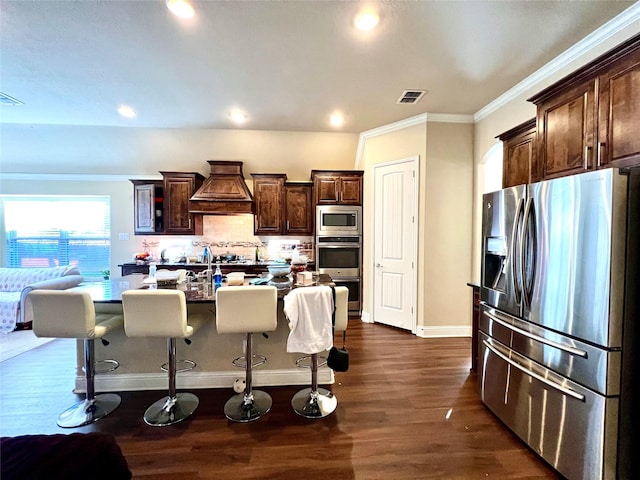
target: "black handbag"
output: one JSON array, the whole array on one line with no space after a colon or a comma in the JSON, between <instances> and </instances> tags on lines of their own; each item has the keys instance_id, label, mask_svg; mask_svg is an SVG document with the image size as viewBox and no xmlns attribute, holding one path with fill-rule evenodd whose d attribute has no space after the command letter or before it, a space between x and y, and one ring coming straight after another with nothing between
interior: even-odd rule
<instances>
[{"instance_id":1,"label":"black handbag","mask_svg":"<svg viewBox=\"0 0 640 480\"><path fill-rule=\"evenodd\" d=\"M337 348L335 345L330 348L327 360L327 366L337 372L344 372L348 371L349 365L349 353L345 346L346 340L346 330L343 333L343 343L342 348ZM332 290L334 306L332 317L332 332L335 333L335 318L336 300L334 287L332 286Z\"/></svg>"}]
</instances>

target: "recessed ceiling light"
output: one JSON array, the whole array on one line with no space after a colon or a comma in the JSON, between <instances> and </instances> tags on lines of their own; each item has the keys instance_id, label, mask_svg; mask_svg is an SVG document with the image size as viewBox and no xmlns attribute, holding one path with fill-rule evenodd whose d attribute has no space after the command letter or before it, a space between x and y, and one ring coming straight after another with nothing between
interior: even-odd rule
<instances>
[{"instance_id":1,"label":"recessed ceiling light","mask_svg":"<svg viewBox=\"0 0 640 480\"><path fill-rule=\"evenodd\" d=\"M370 31L378 25L379 21L379 16L377 12L371 9L364 9L355 17L354 22L355 26L360 30L365 31Z\"/></svg>"},{"instance_id":2,"label":"recessed ceiling light","mask_svg":"<svg viewBox=\"0 0 640 480\"><path fill-rule=\"evenodd\" d=\"M334 112L330 117L330 124L334 127L341 127L344 123L344 116L339 112Z\"/></svg>"},{"instance_id":3,"label":"recessed ceiling light","mask_svg":"<svg viewBox=\"0 0 640 480\"><path fill-rule=\"evenodd\" d=\"M169 10L175 15L181 18L192 18L194 15L194 9L188 0L166 0L166 5Z\"/></svg>"},{"instance_id":4,"label":"recessed ceiling light","mask_svg":"<svg viewBox=\"0 0 640 480\"><path fill-rule=\"evenodd\" d=\"M232 121L238 124L244 123L247 119L247 115L242 111L238 109L234 109L229 113L229 117L230 117Z\"/></svg>"},{"instance_id":5,"label":"recessed ceiling light","mask_svg":"<svg viewBox=\"0 0 640 480\"><path fill-rule=\"evenodd\" d=\"M136 117L136 113L134 109L131 107L127 105L120 105L118 109L118 113L122 116L126 118L132 118Z\"/></svg>"}]
</instances>

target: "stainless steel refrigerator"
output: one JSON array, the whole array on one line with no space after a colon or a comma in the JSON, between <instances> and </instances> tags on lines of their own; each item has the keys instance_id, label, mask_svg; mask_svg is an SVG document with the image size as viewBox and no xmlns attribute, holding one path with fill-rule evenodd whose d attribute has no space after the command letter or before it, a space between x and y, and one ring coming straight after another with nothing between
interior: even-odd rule
<instances>
[{"instance_id":1,"label":"stainless steel refrigerator","mask_svg":"<svg viewBox=\"0 0 640 480\"><path fill-rule=\"evenodd\" d=\"M623 479L640 478L636 449L638 444L638 388L634 385L640 381L640 284L640 169L606 169L507 189L483 195L483 212L480 327L479 336L479 379L482 402L532 449L564 476L570 479Z\"/></svg>"}]
</instances>

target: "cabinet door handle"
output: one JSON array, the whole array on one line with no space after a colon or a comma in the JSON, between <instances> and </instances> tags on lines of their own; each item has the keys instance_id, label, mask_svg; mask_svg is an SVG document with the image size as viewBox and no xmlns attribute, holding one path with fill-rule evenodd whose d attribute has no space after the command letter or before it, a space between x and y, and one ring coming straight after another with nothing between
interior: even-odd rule
<instances>
[{"instance_id":1,"label":"cabinet door handle","mask_svg":"<svg viewBox=\"0 0 640 480\"><path fill-rule=\"evenodd\" d=\"M288 219L286 222L286 229L289 230L290 226L290 222Z\"/></svg>"},{"instance_id":2,"label":"cabinet door handle","mask_svg":"<svg viewBox=\"0 0 640 480\"><path fill-rule=\"evenodd\" d=\"M601 156L603 151L605 151L606 146L606 142L598 142L597 151L597 165L599 168L602 164L602 158Z\"/></svg>"},{"instance_id":3,"label":"cabinet door handle","mask_svg":"<svg viewBox=\"0 0 640 480\"><path fill-rule=\"evenodd\" d=\"M585 170L589 169L589 151L591 148L590 146L586 145L585 144L584 151L584 168Z\"/></svg>"}]
</instances>

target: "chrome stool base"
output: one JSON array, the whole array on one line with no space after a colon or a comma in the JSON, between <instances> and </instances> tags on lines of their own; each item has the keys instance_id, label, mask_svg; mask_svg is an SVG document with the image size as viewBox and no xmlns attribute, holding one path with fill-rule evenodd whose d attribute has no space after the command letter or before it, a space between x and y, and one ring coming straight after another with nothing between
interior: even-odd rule
<instances>
[{"instance_id":1,"label":"chrome stool base","mask_svg":"<svg viewBox=\"0 0 640 480\"><path fill-rule=\"evenodd\" d=\"M337 407L337 399L329 389L319 388L314 393L311 388L306 388L299 391L292 397L291 404L293 409L297 414L306 418L323 418L329 415L335 411Z\"/></svg>"},{"instance_id":2,"label":"chrome stool base","mask_svg":"<svg viewBox=\"0 0 640 480\"><path fill-rule=\"evenodd\" d=\"M146 411L144 415L144 422L151 426L168 426L179 422L190 416L196 409L199 403L199 399L196 395L189 393L177 393L174 397L166 396L152 404Z\"/></svg>"},{"instance_id":3,"label":"chrome stool base","mask_svg":"<svg viewBox=\"0 0 640 480\"><path fill-rule=\"evenodd\" d=\"M252 390L253 400L245 401L245 393L240 393L233 396L225 403L224 410L226 418L232 421L245 423L256 420L270 411L272 404L272 398L266 392L259 390Z\"/></svg>"},{"instance_id":4,"label":"chrome stool base","mask_svg":"<svg viewBox=\"0 0 640 480\"><path fill-rule=\"evenodd\" d=\"M77 403L60 414L57 420L57 425L63 428L75 428L90 424L108 415L116 409L121 404L121 399L119 395L115 394L102 394L95 396L93 400L84 400Z\"/></svg>"}]
</instances>

